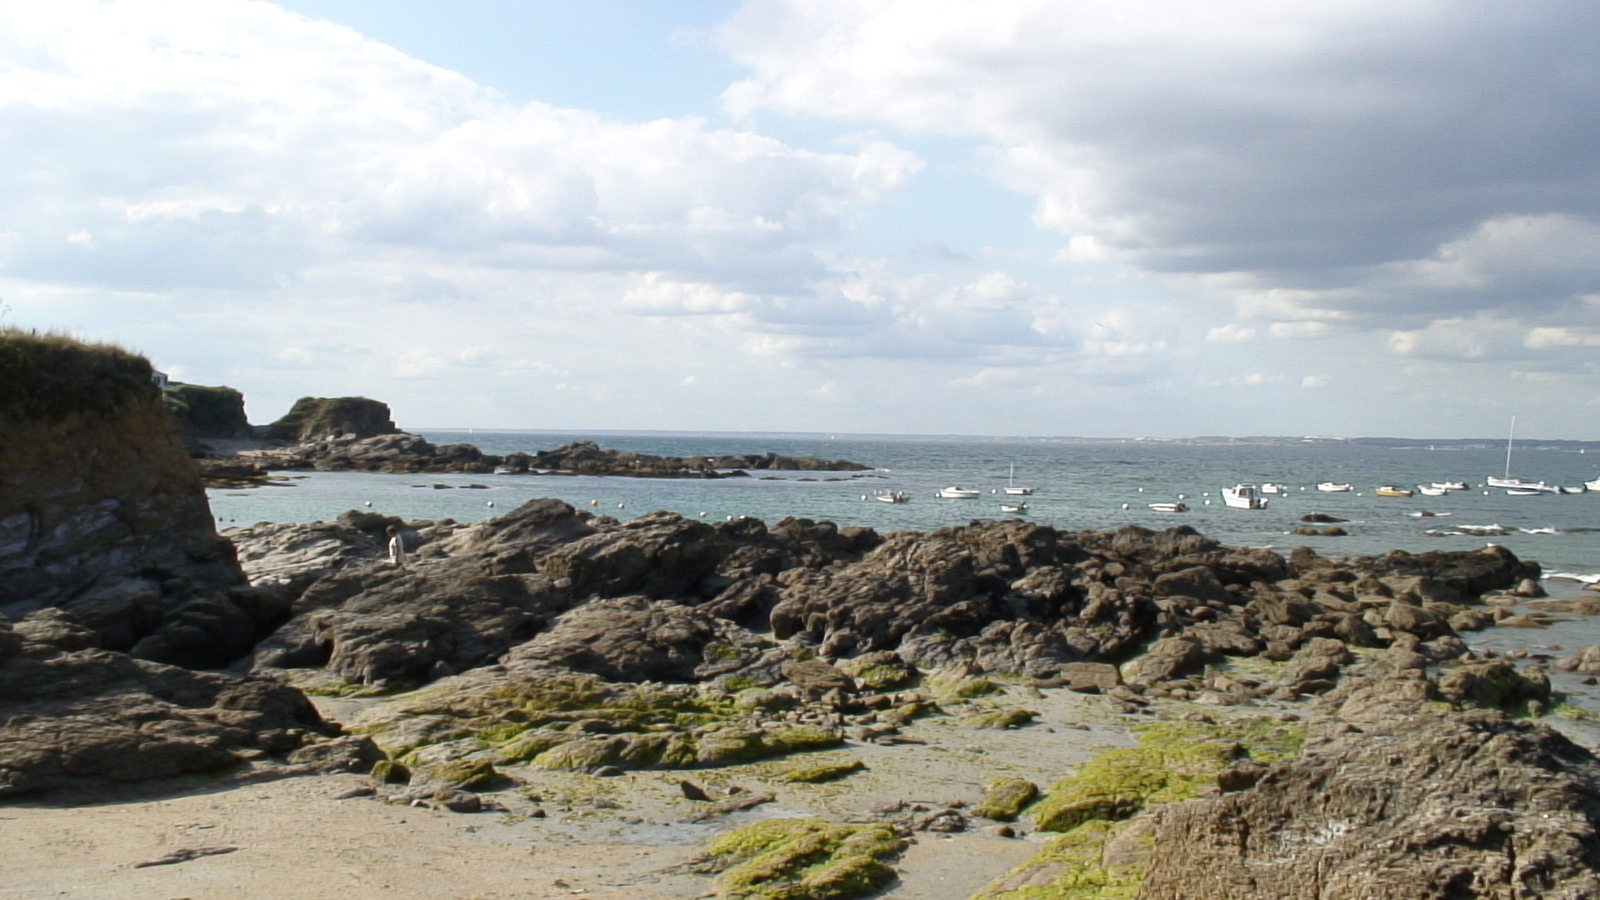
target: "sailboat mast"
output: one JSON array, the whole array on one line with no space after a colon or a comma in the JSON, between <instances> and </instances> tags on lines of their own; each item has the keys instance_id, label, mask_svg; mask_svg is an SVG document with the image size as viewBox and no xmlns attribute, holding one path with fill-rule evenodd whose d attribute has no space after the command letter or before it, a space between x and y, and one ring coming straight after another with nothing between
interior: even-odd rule
<instances>
[{"instance_id":1,"label":"sailboat mast","mask_svg":"<svg viewBox=\"0 0 1600 900\"><path fill-rule=\"evenodd\" d=\"M1505 468L1505 477L1509 480L1511 471L1511 463L1516 417L1513 415L1511 419L1507 446Z\"/></svg>"}]
</instances>

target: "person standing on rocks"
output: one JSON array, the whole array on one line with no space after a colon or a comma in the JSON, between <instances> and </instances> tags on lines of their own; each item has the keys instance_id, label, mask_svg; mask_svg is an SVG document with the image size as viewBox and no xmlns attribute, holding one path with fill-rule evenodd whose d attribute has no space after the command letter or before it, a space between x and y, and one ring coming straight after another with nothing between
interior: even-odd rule
<instances>
[{"instance_id":1,"label":"person standing on rocks","mask_svg":"<svg viewBox=\"0 0 1600 900\"><path fill-rule=\"evenodd\" d=\"M398 527L392 525L387 527L386 532L388 539L387 551L390 562L394 565L402 569L406 568L406 551L403 537Z\"/></svg>"}]
</instances>

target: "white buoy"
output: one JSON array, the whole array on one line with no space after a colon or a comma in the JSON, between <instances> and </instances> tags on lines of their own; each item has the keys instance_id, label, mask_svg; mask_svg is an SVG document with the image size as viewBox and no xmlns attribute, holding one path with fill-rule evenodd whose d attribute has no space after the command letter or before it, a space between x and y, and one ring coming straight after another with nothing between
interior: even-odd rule
<instances>
[{"instance_id":1,"label":"white buoy","mask_svg":"<svg viewBox=\"0 0 1600 900\"><path fill-rule=\"evenodd\" d=\"M699 513L699 517L703 518L707 517L708 513L705 511L703 511Z\"/></svg>"},{"instance_id":2,"label":"white buoy","mask_svg":"<svg viewBox=\"0 0 1600 900\"><path fill-rule=\"evenodd\" d=\"M618 503L617 506L618 509L622 509L626 507L624 503Z\"/></svg>"},{"instance_id":3,"label":"white buoy","mask_svg":"<svg viewBox=\"0 0 1600 900\"><path fill-rule=\"evenodd\" d=\"M1209 505L1213 504L1211 500L1208 499L1204 501L1204 505Z\"/></svg>"},{"instance_id":4,"label":"white buoy","mask_svg":"<svg viewBox=\"0 0 1600 900\"><path fill-rule=\"evenodd\" d=\"M492 508L496 505L494 501L488 501L486 504L487 507Z\"/></svg>"},{"instance_id":5,"label":"white buoy","mask_svg":"<svg viewBox=\"0 0 1600 900\"><path fill-rule=\"evenodd\" d=\"M1177 495L1177 500L1183 500L1187 499L1187 495L1181 493Z\"/></svg>"},{"instance_id":6,"label":"white buoy","mask_svg":"<svg viewBox=\"0 0 1600 900\"><path fill-rule=\"evenodd\" d=\"M364 506L369 508L373 505L371 501L364 501Z\"/></svg>"},{"instance_id":7,"label":"white buoy","mask_svg":"<svg viewBox=\"0 0 1600 900\"><path fill-rule=\"evenodd\" d=\"M1126 503L1121 504L1121 509L1126 510L1130 508L1130 504Z\"/></svg>"},{"instance_id":8,"label":"white buoy","mask_svg":"<svg viewBox=\"0 0 1600 900\"><path fill-rule=\"evenodd\" d=\"M591 499L588 504L592 507L596 507L600 505L600 501L597 499Z\"/></svg>"}]
</instances>

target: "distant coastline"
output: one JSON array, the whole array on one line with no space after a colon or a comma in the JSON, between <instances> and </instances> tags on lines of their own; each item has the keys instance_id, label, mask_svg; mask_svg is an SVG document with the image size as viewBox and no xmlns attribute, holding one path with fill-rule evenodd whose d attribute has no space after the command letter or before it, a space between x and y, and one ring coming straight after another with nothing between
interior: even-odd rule
<instances>
[{"instance_id":1,"label":"distant coastline","mask_svg":"<svg viewBox=\"0 0 1600 900\"><path fill-rule=\"evenodd\" d=\"M1208 446L1313 446L1320 445L1398 449L1447 450L1492 450L1505 448L1505 438L1443 438L1308 436L1225 436L1209 435L1177 438L1155 437L1104 437L938 434L857 433L851 432L673 430L669 429L526 429L483 427L411 427L409 432L421 434L469 434L487 432L506 434L622 436L723 437L823 440L834 438L856 441L1010 443L1091 445L1156 444ZM1600 453L1600 440L1517 438L1517 449Z\"/></svg>"}]
</instances>

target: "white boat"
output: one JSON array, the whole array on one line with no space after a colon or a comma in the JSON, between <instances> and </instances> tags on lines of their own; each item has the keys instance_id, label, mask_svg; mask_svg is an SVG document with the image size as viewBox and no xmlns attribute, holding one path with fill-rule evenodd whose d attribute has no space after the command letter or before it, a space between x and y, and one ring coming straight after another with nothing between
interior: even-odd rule
<instances>
[{"instance_id":1,"label":"white boat","mask_svg":"<svg viewBox=\"0 0 1600 900\"><path fill-rule=\"evenodd\" d=\"M936 497L942 499L973 499L981 496L981 491L974 489L963 488L959 486L951 486L939 490L936 494Z\"/></svg>"},{"instance_id":2,"label":"white boat","mask_svg":"<svg viewBox=\"0 0 1600 900\"><path fill-rule=\"evenodd\" d=\"M1590 491L1600 491L1600 478L1596 478L1596 479L1584 482L1586 489Z\"/></svg>"},{"instance_id":3,"label":"white boat","mask_svg":"<svg viewBox=\"0 0 1600 900\"><path fill-rule=\"evenodd\" d=\"M1417 492L1425 496L1429 496L1434 497L1443 496L1449 493L1449 489L1443 488L1436 485L1418 485Z\"/></svg>"},{"instance_id":4,"label":"white boat","mask_svg":"<svg viewBox=\"0 0 1600 900\"><path fill-rule=\"evenodd\" d=\"M1187 511L1188 507L1183 502L1156 502L1147 505L1149 509L1159 512L1167 512L1174 513Z\"/></svg>"},{"instance_id":5,"label":"white boat","mask_svg":"<svg viewBox=\"0 0 1600 900\"><path fill-rule=\"evenodd\" d=\"M1352 490L1352 485L1348 483L1322 482L1317 485L1318 490L1324 492L1348 492Z\"/></svg>"},{"instance_id":6,"label":"white boat","mask_svg":"<svg viewBox=\"0 0 1600 900\"><path fill-rule=\"evenodd\" d=\"M1002 512L1013 513L1022 513L1028 511L1028 505L1024 502L1017 502L1013 503L1003 503L999 505Z\"/></svg>"},{"instance_id":7,"label":"white boat","mask_svg":"<svg viewBox=\"0 0 1600 900\"><path fill-rule=\"evenodd\" d=\"M1240 484L1230 488L1224 488L1221 492L1225 503L1228 507L1246 509L1265 509L1270 501L1261 494L1259 489L1256 485Z\"/></svg>"},{"instance_id":8,"label":"white boat","mask_svg":"<svg viewBox=\"0 0 1600 900\"><path fill-rule=\"evenodd\" d=\"M1034 492L1034 488L1030 487L1025 487L1016 485L1014 480L1015 472L1015 465L1012 463L1008 477L1008 483L1004 490L1007 495L1030 495Z\"/></svg>"},{"instance_id":9,"label":"white boat","mask_svg":"<svg viewBox=\"0 0 1600 900\"><path fill-rule=\"evenodd\" d=\"M1384 485L1375 488L1373 495L1383 497L1409 497L1413 496L1415 492L1409 489L1405 489L1390 485Z\"/></svg>"},{"instance_id":10,"label":"white boat","mask_svg":"<svg viewBox=\"0 0 1600 900\"><path fill-rule=\"evenodd\" d=\"M903 503L908 502L910 498L909 494L903 491L885 489L877 491L873 496L873 499L887 503Z\"/></svg>"},{"instance_id":11,"label":"white boat","mask_svg":"<svg viewBox=\"0 0 1600 900\"><path fill-rule=\"evenodd\" d=\"M1579 494L1587 492L1587 484L1576 487L1571 487L1561 486L1558 491L1563 494Z\"/></svg>"},{"instance_id":12,"label":"white boat","mask_svg":"<svg viewBox=\"0 0 1600 900\"><path fill-rule=\"evenodd\" d=\"M1504 475L1499 477L1491 476L1486 479L1486 486L1505 489L1510 496L1530 496L1541 493L1563 493L1560 487L1543 481L1535 482L1511 475L1512 456L1514 443L1515 416L1512 416L1508 437Z\"/></svg>"},{"instance_id":13,"label":"white boat","mask_svg":"<svg viewBox=\"0 0 1600 900\"><path fill-rule=\"evenodd\" d=\"M1278 483L1267 482L1260 485L1260 489L1261 493L1265 494L1286 495L1291 491L1288 486Z\"/></svg>"},{"instance_id":14,"label":"white boat","mask_svg":"<svg viewBox=\"0 0 1600 900\"><path fill-rule=\"evenodd\" d=\"M1468 486L1465 482L1457 481L1451 481L1447 482L1433 482L1428 486L1447 491L1455 491L1466 490Z\"/></svg>"}]
</instances>

